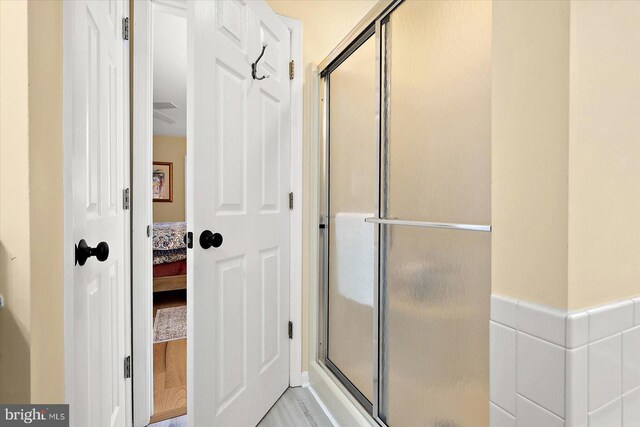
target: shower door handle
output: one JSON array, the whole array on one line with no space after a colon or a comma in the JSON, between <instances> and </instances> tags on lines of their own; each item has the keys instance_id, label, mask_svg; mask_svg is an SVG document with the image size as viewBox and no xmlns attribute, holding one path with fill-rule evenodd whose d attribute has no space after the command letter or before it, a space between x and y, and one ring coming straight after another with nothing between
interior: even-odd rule
<instances>
[{"instance_id":1,"label":"shower door handle","mask_svg":"<svg viewBox=\"0 0 640 427\"><path fill-rule=\"evenodd\" d=\"M364 220L367 223L387 225L406 226L447 229L462 230L486 232L491 232L492 228L491 225L474 224L442 223L421 221L390 219L371 217Z\"/></svg>"}]
</instances>

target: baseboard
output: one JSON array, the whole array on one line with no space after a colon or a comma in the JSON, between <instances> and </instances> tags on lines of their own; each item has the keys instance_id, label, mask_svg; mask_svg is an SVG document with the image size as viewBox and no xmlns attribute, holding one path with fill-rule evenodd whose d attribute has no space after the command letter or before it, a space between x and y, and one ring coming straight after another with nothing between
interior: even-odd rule
<instances>
[{"instance_id":1,"label":"baseboard","mask_svg":"<svg viewBox=\"0 0 640 427\"><path fill-rule=\"evenodd\" d=\"M301 386L304 388L310 387L309 376L309 375L308 371L305 371L301 373Z\"/></svg>"}]
</instances>

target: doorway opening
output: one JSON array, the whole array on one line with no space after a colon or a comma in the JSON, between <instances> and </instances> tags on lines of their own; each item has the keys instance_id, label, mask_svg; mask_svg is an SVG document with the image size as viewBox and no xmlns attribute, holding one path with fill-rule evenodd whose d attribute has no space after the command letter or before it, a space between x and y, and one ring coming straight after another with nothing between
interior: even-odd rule
<instances>
[{"instance_id":1,"label":"doorway opening","mask_svg":"<svg viewBox=\"0 0 640 427\"><path fill-rule=\"evenodd\" d=\"M132 210L134 422L135 427L158 423L197 423L199 419L255 425L288 386L301 386L301 276L302 208L301 200L302 126L301 24L278 16L262 2L249 3L241 10L235 2L189 2L178 0L150 0L133 3L134 29L133 81ZM270 76L264 79L252 78L252 64L257 61L256 76ZM211 234L211 245L202 239ZM207 62L213 51L215 62ZM187 47L187 32L192 44Z\"/></svg>"},{"instance_id":2,"label":"doorway opening","mask_svg":"<svg viewBox=\"0 0 640 427\"><path fill-rule=\"evenodd\" d=\"M152 423L185 415L187 411L187 244L186 210L187 96L187 24L186 9L152 1L152 27L153 121L151 190L152 194L152 250L153 276L153 348L152 352L153 366L153 402Z\"/></svg>"}]
</instances>

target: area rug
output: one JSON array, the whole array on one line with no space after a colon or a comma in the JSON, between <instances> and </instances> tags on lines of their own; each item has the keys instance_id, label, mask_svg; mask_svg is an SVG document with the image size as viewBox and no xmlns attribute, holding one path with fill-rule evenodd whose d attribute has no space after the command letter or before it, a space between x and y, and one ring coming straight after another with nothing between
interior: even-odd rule
<instances>
[{"instance_id":1,"label":"area rug","mask_svg":"<svg viewBox=\"0 0 640 427\"><path fill-rule=\"evenodd\" d=\"M186 322L187 309L186 305L183 306L159 309L154 320L154 343L164 342L186 338L187 332L187 320Z\"/></svg>"}]
</instances>

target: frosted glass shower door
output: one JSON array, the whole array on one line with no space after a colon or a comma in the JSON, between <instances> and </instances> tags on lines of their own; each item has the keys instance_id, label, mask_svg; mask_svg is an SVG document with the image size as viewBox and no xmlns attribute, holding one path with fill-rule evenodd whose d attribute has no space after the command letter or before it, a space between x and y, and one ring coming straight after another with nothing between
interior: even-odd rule
<instances>
[{"instance_id":1,"label":"frosted glass shower door","mask_svg":"<svg viewBox=\"0 0 640 427\"><path fill-rule=\"evenodd\" d=\"M328 226L329 232L327 364L346 385L355 387L354 393L366 407L373 403L373 360L374 228L364 220L374 215L375 202L376 122L375 38L371 37L329 73L329 187Z\"/></svg>"},{"instance_id":2,"label":"frosted glass shower door","mask_svg":"<svg viewBox=\"0 0 640 427\"><path fill-rule=\"evenodd\" d=\"M397 7L383 24L383 67L384 93L381 203L380 232L380 391L378 415L388 426L483 427L489 426L489 369L490 231L491 33L491 2L415 1L407 0Z\"/></svg>"}]
</instances>

